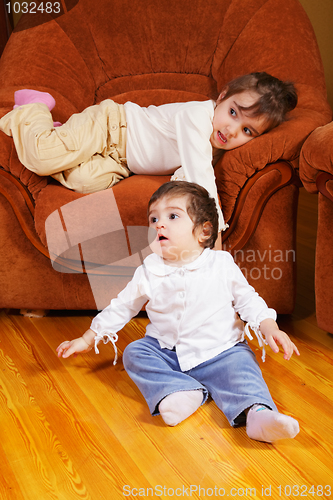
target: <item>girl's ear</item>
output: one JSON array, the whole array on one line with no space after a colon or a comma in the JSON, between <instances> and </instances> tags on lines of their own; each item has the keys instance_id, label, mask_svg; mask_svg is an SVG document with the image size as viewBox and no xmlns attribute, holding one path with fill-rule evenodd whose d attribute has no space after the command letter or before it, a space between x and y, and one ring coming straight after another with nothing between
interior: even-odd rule
<instances>
[{"instance_id":1,"label":"girl's ear","mask_svg":"<svg viewBox=\"0 0 333 500\"><path fill-rule=\"evenodd\" d=\"M227 88L223 88L225 89L221 92L216 101L218 105L221 101L222 101L225 96L227 92Z\"/></svg>"},{"instance_id":2,"label":"girl's ear","mask_svg":"<svg viewBox=\"0 0 333 500\"><path fill-rule=\"evenodd\" d=\"M209 239L212 233L212 228L213 228L212 224L208 221L206 221L203 225L200 232L198 236L198 239L199 243L202 243Z\"/></svg>"}]
</instances>

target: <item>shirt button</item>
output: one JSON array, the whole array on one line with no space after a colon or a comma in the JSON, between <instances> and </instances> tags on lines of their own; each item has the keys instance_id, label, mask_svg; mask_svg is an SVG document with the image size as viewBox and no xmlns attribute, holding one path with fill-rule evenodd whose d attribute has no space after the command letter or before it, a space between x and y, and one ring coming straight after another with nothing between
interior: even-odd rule
<instances>
[{"instance_id":1,"label":"shirt button","mask_svg":"<svg viewBox=\"0 0 333 500\"><path fill-rule=\"evenodd\" d=\"M181 291L183 292L180 292L180 297L183 298L185 297L185 292Z\"/></svg>"},{"instance_id":2,"label":"shirt button","mask_svg":"<svg viewBox=\"0 0 333 500\"><path fill-rule=\"evenodd\" d=\"M61 136L66 137L67 135L67 133L65 132L60 132L60 134Z\"/></svg>"},{"instance_id":3,"label":"shirt button","mask_svg":"<svg viewBox=\"0 0 333 500\"><path fill-rule=\"evenodd\" d=\"M32 123L30 122L25 122L25 125L28 126Z\"/></svg>"},{"instance_id":4,"label":"shirt button","mask_svg":"<svg viewBox=\"0 0 333 500\"><path fill-rule=\"evenodd\" d=\"M111 127L112 132L113 131L117 130L118 126L115 124L114 123Z\"/></svg>"}]
</instances>

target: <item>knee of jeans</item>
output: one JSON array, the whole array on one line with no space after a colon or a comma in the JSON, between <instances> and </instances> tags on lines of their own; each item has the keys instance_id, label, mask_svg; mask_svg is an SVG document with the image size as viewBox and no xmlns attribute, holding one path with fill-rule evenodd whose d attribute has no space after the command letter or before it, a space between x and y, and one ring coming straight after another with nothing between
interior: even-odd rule
<instances>
[{"instance_id":1,"label":"knee of jeans","mask_svg":"<svg viewBox=\"0 0 333 500\"><path fill-rule=\"evenodd\" d=\"M132 363L131 362L137 350L135 345L135 341L126 346L123 352L122 361L123 359L123 364L126 370Z\"/></svg>"},{"instance_id":2,"label":"knee of jeans","mask_svg":"<svg viewBox=\"0 0 333 500\"><path fill-rule=\"evenodd\" d=\"M132 342L126 346L123 352L123 364L125 369L130 369L135 367L139 363L142 358L144 349L144 345L141 345L140 339L139 339Z\"/></svg>"}]
</instances>

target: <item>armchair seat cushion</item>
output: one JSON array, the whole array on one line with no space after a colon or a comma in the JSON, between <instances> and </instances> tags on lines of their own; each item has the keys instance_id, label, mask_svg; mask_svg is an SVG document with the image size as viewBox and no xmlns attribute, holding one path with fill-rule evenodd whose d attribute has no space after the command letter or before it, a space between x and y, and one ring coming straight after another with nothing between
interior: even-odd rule
<instances>
[{"instance_id":1,"label":"armchair seat cushion","mask_svg":"<svg viewBox=\"0 0 333 500\"><path fill-rule=\"evenodd\" d=\"M134 175L118 183L110 190L103 192L103 203L109 198L111 204L115 197L121 219L124 227L131 226L147 226L147 213L146 208L151 195L161 185L169 180L170 176L150 176ZM35 226L39 237L44 246L47 248L46 223L47 218L53 213L57 211L61 214L61 208L84 197L92 197L98 201L100 193L95 193L91 195L87 195L73 192L55 182L50 182L47 187L40 192L35 209Z\"/></svg>"}]
</instances>

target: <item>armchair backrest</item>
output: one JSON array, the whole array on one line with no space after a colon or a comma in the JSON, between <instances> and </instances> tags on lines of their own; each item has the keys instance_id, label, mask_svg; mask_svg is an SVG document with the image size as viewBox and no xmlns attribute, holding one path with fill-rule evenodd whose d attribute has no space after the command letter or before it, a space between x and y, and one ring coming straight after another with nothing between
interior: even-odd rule
<instances>
[{"instance_id":1,"label":"armchair backrest","mask_svg":"<svg viewBox=\"0 0 333 500\"><path fill-rule=\"evenodd\" d=\"M130 100L142 105L216 98L228 81L237 76L255 71L266 71L279 78L296 83L299 99L298 106L292 113L292 120L266 136L224 155L222 167L214 170L220 195L227 191L227 200L233 193L233 201L247 177L267 164L280 160L297 161L301 145L311 131L331 120L331 110L327 102L323 66L312 26L299 0L135 0L61 0L62 5L66 4L67 12L59 16L45 13L23 15L15 31L11 36L0 61L0 117L12 109L15 90L28 87L52 93L57 104L53 112L54 120L64 122L70 115L106 98L122 103ZM0 166L20 178L35 198L47 181L26 170L19 162L11 140L5 135L0 150ZM233 173L245 164L246 173L241 180Z\"/></svg>"},{"instance_id":2,"label":"armchair backrest","mask_svg":"<svg viewBox=\"0 0 333 500\"><path fill-rule=\"evenodd\" d=\"M132 91L160 89L182 90L202 94L203 98L216 97L223 86L234 77L248 72L265 70L282 79L289 79L301 86L304 94L303 104L318 109L318 103L313 102L313 90L320 94L320 100L325 92L324 73L313 29L301 5L298 0L179 0L108 0L72 0L74 7L65 14L52 20L52 15L43 12L40 17L40 25L29 28L32 22L31 13L23 16L6 49L0 64L0 87L28 85L52 89L63 96L78 109L82 109L107 93L109 97Z\"/></svg>"}]
</instances>

